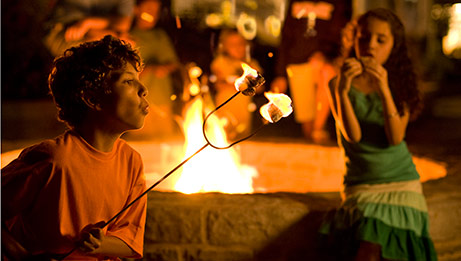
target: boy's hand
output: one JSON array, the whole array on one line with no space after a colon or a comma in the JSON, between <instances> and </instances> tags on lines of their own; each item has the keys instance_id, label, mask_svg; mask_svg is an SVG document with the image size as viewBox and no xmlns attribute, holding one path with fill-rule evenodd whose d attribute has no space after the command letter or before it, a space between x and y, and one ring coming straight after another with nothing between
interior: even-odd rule
<instances>
[{"instance_id":1,"label":"boy's hand","mask_svg":"<svg viewBox=\"0 0 461 261\"><path fill-rule=\"evenodd\" d=\"M102 221L95 224L91 224L87 226L82 230L81 234L81 238L78 243L79 249L81 251L86 253L93 254L97 253L98 248L100 248L105 238L105 236L102 227L106 224L104 223L106 222Z\"/></svg>"},{"instance_id":2,"label":"boy's hand","mask_svg":"<svg viewBox=\"0 0 461 261\"><path fill-rule=\"evenodd\" d=\"M117 237L111 236L106 236L103 229L107 222L102 221L95 224L88 225L82 230L80 239L77 243L78 250L86 254L91 256L118 257L131 257L137 254L126 244L126 243Z\"/></svg>"}]
</instances>

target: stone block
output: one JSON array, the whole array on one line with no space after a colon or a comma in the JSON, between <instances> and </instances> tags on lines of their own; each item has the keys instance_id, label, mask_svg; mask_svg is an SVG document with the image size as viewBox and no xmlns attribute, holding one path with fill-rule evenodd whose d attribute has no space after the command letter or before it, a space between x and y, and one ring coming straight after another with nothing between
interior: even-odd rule
<instances>
[{"instance_id":1,"label":"stone block","mask_svg":"<svg viewBox=\"0 0 461 261\"><path fill-rule=\"evenodd\" d=\"M204 247L200 249L188 247L184 249L182 254L183 260L192 261L238 261L251 260L253 255L252 249L246 248L224 248L208 247Z\"/></svg>"},{"instance_id":2,"label":"stone block","mask_svg":"<svg viewBox=\"0 0 461 261\"><path fill-rule=\"evenodd\" d=\"M149 205L146 219L145 240L148 243L202 243L201 230L201 212L202 210L193 206L179 205L166 205Z\"/></svg>"},{"instance_id":3,"label":"stone block","mask_svg":"<svg viewBox=\"0 0 461 261\"><path fill-rule=\"evenodd\" d=\"M145 244L144 249L144 253L143 260L169 261L180 261L181 259L180 252L177 246L173 246L157 244Z\"/></svg>"},{"instance_id":4,"label":"stone block","mask_svg":"<svg viewBox=\"0 0 461 261\"><path fill-rule=\"evenodd\" d=\"M208 210L207 223L207 238L210 245L217 246L233 246L237 245L244 246L250 246L254 248L262 247L266 243L293 223L294 223L303 216L308 213L308 207L301 203L285 199L273 198L268 197L257 200L251 205L246 205L244 201L236 199L234 205L222 206ZM253 200L258 197L252 196Z\"/></svg>"}]
</instances>

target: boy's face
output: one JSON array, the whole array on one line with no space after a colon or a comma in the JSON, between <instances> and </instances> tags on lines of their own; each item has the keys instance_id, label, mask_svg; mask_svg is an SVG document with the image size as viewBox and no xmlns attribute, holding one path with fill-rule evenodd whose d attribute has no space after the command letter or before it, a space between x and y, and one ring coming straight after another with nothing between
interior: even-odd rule
<instances>
[{"instance_id":1,"label":"boy's face","mask_svg":"<svg viewBox=\"0 0 461 261\"><path fill-rule=\"evenodd\" d=\"M121 133L128 130L137 129L141 128L143 126L145 117L148 113L149 109L148 103L146 99L147 93L147 89L139 80L139 74L131 64L127 62L127 65L121 70L119 79L113 83L112 92L105 98L101 105L102 111L105 118L114 130Z\"/></svg>"}]
</instances>

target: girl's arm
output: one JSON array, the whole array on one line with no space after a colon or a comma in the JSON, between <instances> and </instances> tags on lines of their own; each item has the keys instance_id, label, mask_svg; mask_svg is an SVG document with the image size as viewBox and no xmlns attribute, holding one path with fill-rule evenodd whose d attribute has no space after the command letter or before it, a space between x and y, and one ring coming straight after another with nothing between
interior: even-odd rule
<instances>
[{"instance_id":1,"label":"girl's arm","mask_svg":"<svg viewBox=\"0 0 461 261\"><path fill-rule=\"evenodd\" d=\"M391 145L395 145L400 144L403 140L405 136L406 129L409 119L410 114L408 108L404 108L404 114L400 115L395 105L392 95L387 87L384 91L380 92L383 108L384 125L386 134L388 140Z\"/></svg>"},{"instance_id":2,"label":"girl's arm","mask_svg":"<svg viewBox=\"0 0 461 261\"><path fill-rule=\"evenodd\" d=\"M388 141L391 145L396 145L402 142L405 136L406 129L409 119L410 114L408 108L404 108L404 112L403 115L400 115L397 109L389 87L387 70L376 62L373 58L367 58L362 60L366 72L370 74L375 80L375 87L382 100L383 108L384 125L386 134Z\"/></svg>"},{"instance_id":3,"label":"girl's arm","mask_svg":"<svg viewBox=\"0 0 461 261\"><path fill-rule=\"evenodd\" d=\"M333 102L332 107L333 115L342 134L348 142L355 143L361 141L361 131L359 123L357 119L348 95L351 87L352 79L361 74L362 72L362 65L354 58L346 59L341 69L341 72L336 82L333 98L331 99Z\"/></svg>"}]
</instances>

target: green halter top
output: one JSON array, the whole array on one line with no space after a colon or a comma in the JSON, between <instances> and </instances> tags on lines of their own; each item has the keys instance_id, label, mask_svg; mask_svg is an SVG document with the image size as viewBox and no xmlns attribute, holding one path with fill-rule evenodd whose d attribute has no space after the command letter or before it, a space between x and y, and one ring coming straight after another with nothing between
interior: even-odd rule
<instances>
[{"instance_id":1,"label":"green halter top","mask_svg":"<svg viewBox=\"0 0 461 261\"><path fill-rule=\"evenodd\" d=\"M360 142L356 143L350 143L346 141L342 135L339 135L340 145L344 149L346 161L346 174L344 178L344 185L373 184L412 180L419 179L419 175L412 160L412 157L404 140L399 145L390 145L387 140L384 127L383 110L381 99L376 92L366 94L352 87L349 93L349 97L360 125L362 134L362 138Z\"/></svg>"}]
</instances>

